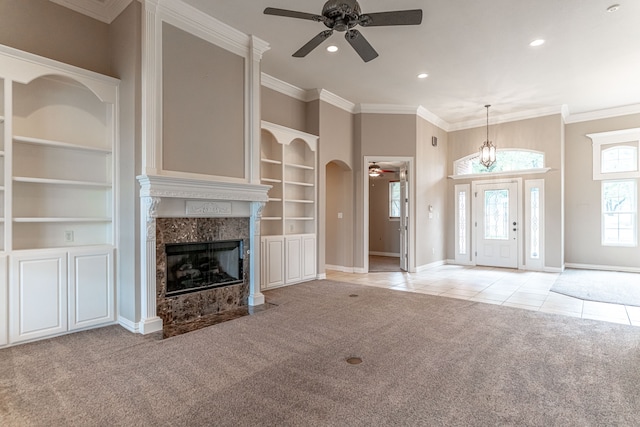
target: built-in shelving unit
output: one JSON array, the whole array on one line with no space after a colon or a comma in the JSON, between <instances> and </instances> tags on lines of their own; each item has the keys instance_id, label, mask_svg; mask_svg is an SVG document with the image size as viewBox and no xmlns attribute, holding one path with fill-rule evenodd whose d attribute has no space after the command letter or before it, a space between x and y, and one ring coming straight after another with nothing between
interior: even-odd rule
<instances>
[{"instance_id":1,"label":"built-in shelving unit","mask_svg":"<svg viewBox=\"0 0 640 427\"><path fill-rule=\"evenodd\" d=\"M264 208L261 224L262 246L262 288L271 288L313 279L316 275L317 191L317 149L318 137L268 122L262 122L261 151L261 183L273 186L269 192L269 200Z\"/></svg>"},{"instance_id":2,"label":"built-in shelving unit","mask_svg":"<svg viewBox=\"0 0 640 427\"><path fill-rule=\"evenodd\" d=\"M10 331L4 338L0 332L0 346L22 342L85 328L107 324L115 322L113 255L115 250L116 209L115 162L117 121L118 80L0 45L0 95L3 101L0 107L0 164L2 169L0 187L3 195L0 210L1 251L0 268L8 269L9 282L0 284L9 288L5 313L0 306L0 329Z\"/></svg>"}]
</instances>

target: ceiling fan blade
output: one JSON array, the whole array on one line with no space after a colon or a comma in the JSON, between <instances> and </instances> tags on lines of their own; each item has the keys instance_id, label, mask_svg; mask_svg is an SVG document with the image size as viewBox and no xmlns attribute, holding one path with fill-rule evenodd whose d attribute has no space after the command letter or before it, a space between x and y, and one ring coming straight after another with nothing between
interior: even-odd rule
<instances>
[{"instance_id":1,"label":"ceiling fan blade","mask_svg":"<svg viewBox=\"0 0 640 427\"><path fill-rule=\"evenodd\" d=\"M360 25L364 27L377 26L411 25L421 25L423 13L421 9L415 9L413 10L408 10L384 12L366 14L360 15Z\"/></svg>"},{"instance_id":2,"label":"ceiling fan blade","mask_svg":"<svg viewBox=\"0 0 640 427\"><path fill-rule=\"evenodd\" d=\"M323 22L326 18L322 16L314 14L288 10L269 7L266 7L263 14L288 17L309 20L311 20L319 22Z\"/></svg>"},{"instance_id":3,"label":"ceiling fan blade","mask_svg":"<svg viewBox=\"0 0 640 427\"><path fill-rule=\"evenodd\" d=\"M378 53L374 49L360 32L352 29L346 32L345 37L348 42L365 62L368 62L378 57Z\"/></svg>"},{"instance_id":4,"label":"ceiling fan blade","mask_svg":"<svg viewBox=\"0 0 640 427\"><path fill-rule=\"evenodd\" d=\"M313 38L292 55L294 57L304 57L321 44L325 40L333 34L333 30L325 30L320 33Z\"/></svg>"}]
</instances>

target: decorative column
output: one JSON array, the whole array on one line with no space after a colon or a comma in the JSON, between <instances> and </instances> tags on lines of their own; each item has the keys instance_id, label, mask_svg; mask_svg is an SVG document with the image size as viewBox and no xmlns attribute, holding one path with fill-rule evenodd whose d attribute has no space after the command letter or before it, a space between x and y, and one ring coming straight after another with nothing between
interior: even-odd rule
<instances>
[{"instance_id":1,"label":"decorative column","mask_svg":"<svg viewBox=\"0 0 640 427\"><path fill-rule=\"evenodd\" d=\"M250 239L250 292L247 305L252 306L260 305L265 303L265 298L260 289L261 279L261 244L260 223L263 209L265 206L264 202L251 202Z\"/></svg>"},{"instance_id":2,"label":"decorative column","mask_svg":"<svg viewBox=\"0 0 640 427\"><path fill-rule=\"evenodd\" d=\"M161 199L156 197L147 197L140 198L142 203L141 210L141 240L143 244L141 248L141 260L143 267L141 270L141 318L139 324L140 333L145 334L156 332L162 330L162 319L157 316L156 277L156 226L157 210Z\"/></svg>"}]
</instances>

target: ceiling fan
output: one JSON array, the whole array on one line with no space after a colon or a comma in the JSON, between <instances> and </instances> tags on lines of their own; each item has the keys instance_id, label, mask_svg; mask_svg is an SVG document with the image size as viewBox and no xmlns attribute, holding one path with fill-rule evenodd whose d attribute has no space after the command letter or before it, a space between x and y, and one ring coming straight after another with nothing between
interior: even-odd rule
<instances>
[{"instance_id":1,"label":"ceiling fan","mask_svg":"<svg viewBox=\"0 0 640 427\"><path fill-rule=\"evenodd\" d=\"M385 173L395 173L398 171L394 170L390 170L382 169L378 164L377 166L377 162L373 162L369 165L368 172L370 177L377 177L381 176Z\"/></svg>"},{"instance_id":2,"label":"ceiling fan","mask_svg":"<svg viewBox=\"0 0 640 427\"><path fill-rule=\"evenodd\" d=\"M363 27L409 25L419 25L422 21L422 9L404 10L362 14L360 6L356 0L328 0L323 7L321 15L268 7L264 10L264 14L310 20L323 23L329 29L321 32L313 38L291 56L298 57L304 57L332 35L334 31L345 32L345 37L347 41L364 61L368 62L376 58L378 54L361 33L353 27L359 25Z\"/></svg>"}]
</instances>

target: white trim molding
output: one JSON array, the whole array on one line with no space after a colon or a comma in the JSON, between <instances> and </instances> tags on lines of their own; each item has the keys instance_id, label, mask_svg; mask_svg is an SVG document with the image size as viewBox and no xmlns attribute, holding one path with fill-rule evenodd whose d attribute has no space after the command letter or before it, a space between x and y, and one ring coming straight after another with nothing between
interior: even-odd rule
<instances>
[{"instance_id":1,"label":"white trim molding","mask_svg":"<svg viewBox=\"0 0 640 427\"><path fill-rule=\"evenodd\" d=\"M132 0L50 0L50 1L105 23L110 24L119 16L122 11L128 7Z\"/></svg>"}]
</instances>

